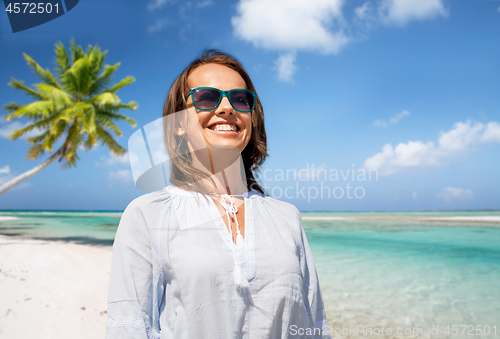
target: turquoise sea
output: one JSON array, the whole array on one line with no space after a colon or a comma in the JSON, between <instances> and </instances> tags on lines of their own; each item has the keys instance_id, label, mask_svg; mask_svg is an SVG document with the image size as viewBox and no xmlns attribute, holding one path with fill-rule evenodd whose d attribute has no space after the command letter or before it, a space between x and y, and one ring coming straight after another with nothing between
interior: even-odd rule
<instances>
[{"instance_id":1,"label":"turquoise sea","mask_svg":"<svg viewBox=\"0 0 500 339\"><path fill-rule=\"evenodd\" d=\"M488 211L474 212L455 211L447 212L391 213L303 213L304 225L315 260L333 338L500 338L500 224L473 222L429 222L404 219L410 217L500 216L500 211ZM111 247L121 213L112 211L106 212L1 211L0 216L15 217L19 219L0 221L0 234L23 237L40 238ZM364 217L363 220L324 220L329 217ZM371 217L390 217L392 220L366 220ZM326 217L321 220L309 219L317 216Z\"/></svg>"}]
</instances>

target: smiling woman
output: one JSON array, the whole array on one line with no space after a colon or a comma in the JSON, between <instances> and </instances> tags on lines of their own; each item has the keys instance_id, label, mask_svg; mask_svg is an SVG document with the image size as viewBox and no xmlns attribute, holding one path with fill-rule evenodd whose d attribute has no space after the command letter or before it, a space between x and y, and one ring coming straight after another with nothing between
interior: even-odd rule
<instances>
[{"instance_id":1,"label":"smiling woman","mask_svg":"<svg viewBox=\"0 0 500 339\"><path fill-rule=\"evenodd\" d=\"M170 181L174 184L160 191L147 194L133 201L124 212L115 238L109 288L107 338L292 338L307 335L314 338L332 338L327 330L324 306L313 259L298 210L293 205L268 197L254 178L254 173L267 157L263 109L250 78L236 59L220 51L207 51L183 71L170 88L164 107L164 142L171 161Z\"/></svg>"},{"instance_id":2,"label":"smiling woman","mask_svg":"<svg viewBox=\"0 0 500 339\"><path fill-rule=\"evenodd\" d=\"M238 61L232 57L216 51L207 51L201 58L194 61L179 75L172 85L166 99L163 111L164 117L172 115L194 105L193 99L208 99L204 96L197 96L190 90L203 86L211 87L219 90L240 89L246 89L255 94L255 88L249 76ZM243 113L237 110L229 110L230 104L227 97L220 98L219 105L213 110L209 111L196 109L201 129L206 121L211 125L217 121L230 123L239 120L241 125L244 121L245 133L237 133L236 139L240 140L248 138L247 145L242 150L240 144L241 157L245 166L245 178L249 187L261 193L265 193L254 177L253 172L261 166L267 156L267 140L264 122L264 112L258 96L253 95L253 110L249 113ZM172 131L165 131L166 147L172 161L174 178L171 178L174 185L188 186L197 191L207 193L206 189L199 181L204 176L191 166L189 157L176 157L171 155L178 153L178 150L187 147L185 138ZM236 146L235 140L227 139L224 144ZM203 129L203 137L210 137L210 132ZM214 132L211 137L216 137Z\"/></svg>"}]
</instances>

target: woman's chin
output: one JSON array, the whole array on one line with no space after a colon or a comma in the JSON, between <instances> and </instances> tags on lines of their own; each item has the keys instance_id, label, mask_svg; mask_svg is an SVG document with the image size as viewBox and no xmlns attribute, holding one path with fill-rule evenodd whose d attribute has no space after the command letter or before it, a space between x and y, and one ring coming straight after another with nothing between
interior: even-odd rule
<instances>
[{"instance_id":1,"label":"woman's chin","mask_svg":"<svg viewBox=\"0 0 500 339\"><path fill-rule=\"evenodd\" d=\"M220 141L216 141L214 142L209 142L210 148L217 151L223 152L236 152L241 153L242 148L239 144L235 143Z\"/></svg>"},{"instance_id":2,"label":"woman's chin","mask_svg":"<svg viewBox=\"0 0 500 339\"><path fill-rule=\"evenodd\" d=\"M227 131L221 132L217 132L209 131L213 133L206 133L205 138L206 142L211 146L230 146L237 149L241 152L246 145L241 139L238 132L232 132Z\"/></svg>"}]
</instances>

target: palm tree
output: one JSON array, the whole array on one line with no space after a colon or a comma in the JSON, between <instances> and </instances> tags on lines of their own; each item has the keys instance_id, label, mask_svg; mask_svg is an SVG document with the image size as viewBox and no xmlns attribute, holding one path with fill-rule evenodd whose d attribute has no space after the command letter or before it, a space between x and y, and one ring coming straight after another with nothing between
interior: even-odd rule
<instances>
[{"instance_id":1,"label":"palm tree","mask_svg":"<svg viewBox=\"0 0 500 339\"><path fill-rule=\"evenodd\" d=\"M128 76L109 88L111 79L120 64L103 66L107 51L102 52L98 46L89 46L86 53L72 39L70 48L71 62L64 45L60 42L55 45L56 62L55 77L48 69L44 69L30 57L24 54L27 63L43 81L30 88L21 81L13 79L8 84L16 89L21 90L36 101L23 106L13 102L5 105L4 109L12 113L4 115L7 121L19 118L26 117L34 122L11 133L8 138L15 140L29 132L37 134L26 139L31 145L28 150L27 159L37 159L46 152L53 153L39 165L11 180L0 187L0 195L21 182L29 178L49 165L57 159L63 163L62 169L74 167L79 157L77 152L81 149L89 150L99 143L108 148L112 155L119 156L127 151L115 141L114 134L118 137L123 134L114 122L125 121L135 128L136 121L118 112L122 109L137 109L137 102L122 103L116 93L119 89L134 82L135 78ZM54 152L53 147L62 138L62 145Z\"/></svg>"}]
</instances>

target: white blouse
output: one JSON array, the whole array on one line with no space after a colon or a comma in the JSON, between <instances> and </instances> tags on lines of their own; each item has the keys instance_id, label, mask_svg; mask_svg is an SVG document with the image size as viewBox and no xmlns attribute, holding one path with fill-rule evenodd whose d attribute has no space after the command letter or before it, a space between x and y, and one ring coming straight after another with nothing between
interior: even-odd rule
<instances>
[{"instance_id":1,"label":"white blouse","mask_svg":"<svg viewBox=\"0 0 500 339\"><path fill-rule=\"evenodd\" d=\"M243 250L235 246L227 227L212 199L200 193L189 192L169 185L164 190L143 195L129 204L122 216L114 242L108 294L108 317L106 339L143 338L307 338L331 338L327 331L319 330L327 324L324 307L314 263L303 227L300 212L292 205L252 191L244 195L245 226ZM247 286L244 292L235 285L235 264L241 268ZM305 333L316 333L310 337Z\"/></svg>"}]
</instances>

